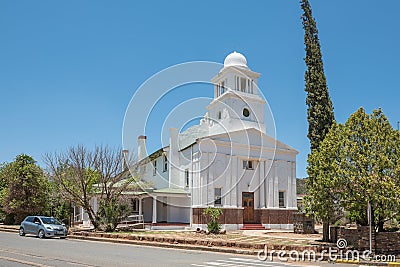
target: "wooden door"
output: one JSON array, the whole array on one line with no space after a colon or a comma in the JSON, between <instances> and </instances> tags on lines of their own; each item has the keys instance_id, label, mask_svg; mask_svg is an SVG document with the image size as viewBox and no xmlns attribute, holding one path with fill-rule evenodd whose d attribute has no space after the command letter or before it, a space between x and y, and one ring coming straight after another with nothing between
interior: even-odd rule
<instances>
[{"instance_id":1,"label":"wooden door","mask_svg":"<svg viewBox=\"0 0 400 267\"><path fill-rule=\"evenodd\" d=\"M242 207L244 208L243 215L243 223L250 223L254 222L254 193L250 192L242 192Z\"/></svg>"}]
</instances>

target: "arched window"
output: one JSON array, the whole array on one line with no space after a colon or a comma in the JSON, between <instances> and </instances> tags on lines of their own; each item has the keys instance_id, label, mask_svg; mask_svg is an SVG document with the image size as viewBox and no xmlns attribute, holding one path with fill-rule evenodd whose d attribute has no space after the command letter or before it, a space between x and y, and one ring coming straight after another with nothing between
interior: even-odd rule
<instances>
[{"instance_id":1,"label":"arched window","mask_svg":"<svg viewBox=\"0 0 400 267\"><path fill-rule=\"evenodd\" d=\"M249 117L250 115L250 111L246 108L244 108L243 111L243 116L245 117Z\"/></svg>"}]
</instances>

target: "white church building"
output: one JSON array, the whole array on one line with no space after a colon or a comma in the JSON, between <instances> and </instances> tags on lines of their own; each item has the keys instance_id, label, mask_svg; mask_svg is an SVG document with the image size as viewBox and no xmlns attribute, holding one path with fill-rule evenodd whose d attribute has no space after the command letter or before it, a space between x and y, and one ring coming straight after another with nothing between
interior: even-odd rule
<instances>
[{"instance_id":1,"label":"white church building","mask_svg":"<svg viewBox=\"0 0 400 267\"><path fill-rule=\"evenodd\" d=\"M257 85L260 74L251 70L247 65L247 60L241 53L233 52L226 57L223 67L211 81L214 85L214 98L205 109L205 115L198 125L193 126L182 132L175 128L170 129L169 145L158 150L150 155L146 154L146 136L138 136L138 157L137 170L142 180L151 183L152 189L137 193L133 200L134 211L143 215L146 222L156 223L185 223L194 228L206 229L207 219L203 214L204 209L210 206L222 208L223 213L220 219L223 228L228 230L241 228L248 223L260 224L268 228L292 229L293 212L297 211L296 194L296 157L298 151L266 134L264 116L266 101L260 96Z\"/></svg>"}]
</instances>

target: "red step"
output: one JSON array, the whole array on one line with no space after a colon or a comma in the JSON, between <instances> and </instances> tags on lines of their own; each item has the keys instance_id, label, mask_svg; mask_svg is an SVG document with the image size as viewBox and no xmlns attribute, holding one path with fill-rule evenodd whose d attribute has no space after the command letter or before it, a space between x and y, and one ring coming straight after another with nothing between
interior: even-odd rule
<instances>
[{"instance_id":1,"label":"red step","mask_svg":"<svg viewBox=\"0 0 400 267\"><path fill-rule=\"evenodd\" d=\"M244 224L242 228L239 230L267 230L270 229L265 227L261 224L257 223L253 223L251 224Z\"/></svg>"}]
</instances>

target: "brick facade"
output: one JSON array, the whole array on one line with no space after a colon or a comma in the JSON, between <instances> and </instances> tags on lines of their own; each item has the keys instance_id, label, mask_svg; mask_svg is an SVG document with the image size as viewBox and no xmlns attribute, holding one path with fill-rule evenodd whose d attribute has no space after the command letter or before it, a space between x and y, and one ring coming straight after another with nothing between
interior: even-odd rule
<instances>
[{"instance_id":1,"label":"brick facade","mask_svg":"<svg viewBox=\"0 0 400 267\"><path fill-rule=\"evenodd\" d=\"M222 208L223 213L220 217L219 222L222 224L242 224L243 222L243 209L239 208L240 209L228 208ZM203 213L205 209L206 208L193 208L193 224L207 224L209 220L208 219Z\"/></svg>"},{"instance_id":2,"label":"brick facade","mask_svg":"<svg viewBox=\"0 0 400 267\"><path fill-rule=\"evenodd\" d=\"M297 211L292 210L280 209L261 209L261 221L259 221L263 224L293 224L293 213Z\"/></svg>"},{"instance_id":3,"label":"brick facade","mask_svg":"<svg viewBox=\"0 0 400 267\"><path fill-rule=\"evenodd\" d=\"M293 216L294 210L278 209L254 209L254 223L269 224L293 224ZM223 213L220 218L219 222L222 224L243 224L243 208L222 208ZM193 224L207 224L208 220L206 216L203 213L205 208L193 208Z\"/></svg>"}]
</instances>

